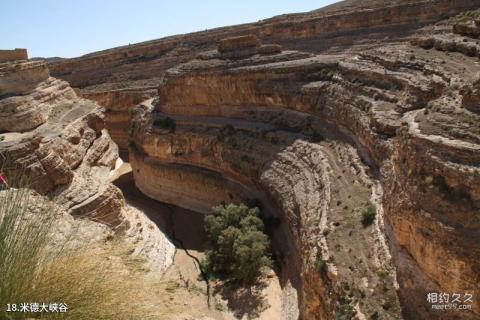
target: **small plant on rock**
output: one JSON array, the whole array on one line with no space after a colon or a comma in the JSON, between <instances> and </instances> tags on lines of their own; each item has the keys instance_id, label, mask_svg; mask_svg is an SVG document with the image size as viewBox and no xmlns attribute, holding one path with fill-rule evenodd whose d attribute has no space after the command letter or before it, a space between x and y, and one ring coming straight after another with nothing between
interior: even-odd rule
<instances>
[{"instance_id":1,"label":"small plant on rock","mask_svg":"<svg viewBox=\"0 0 480 320\"><path fill-rule=\"evenodd\" d=\"M369 226L374 222L376 215L376 205L370 202L369 202L367 206L362 210L362 224L364 227L368 227Z\"/></svg>"},{"instance_id":2,"label":"small plant on rock","mask_svg":"<svg viewBox=\"0 0 480 320\"><path fill-rule=\"evenodd\" d=\"M130 123L127 130L129 135L132 136L135 131L135 125L134 123Z\"/></svg>"},{"instance_id":3,"label":"small plant on rock","mask_svg":"<svg viewBox=\"0 0 480 320\"><path fill-rule=\"evenodd\" d=\"M327 270L327 262L318 257L317 258L315 262L315 268L318 273L322 276L326 274Z\"/></svg>"},{"instance_id":4,"label":"small plant on rock","mask_svg":"<svg viewBox=\"0 0 480 320\"><path fill-rule=\"evenodd\" d=\"M175 120L169 117L164 117L166 118L158 118L154 120L153 125L156 127L167 130L172 133L175 132L176 128L176 124Z\"/></svg>"},{"instance_id":5,"label":"small plant on rock","mask_svg":"<svg viewBox=\"0 0 480 320\"><path fill-rule=\"evenodd\" d=\"M311 142L316 143L318 143L324 141L325 139L321 133L317 131L314 131L312 134L311 138Z\"/></svg>"},{"instance_id":6,"label":"small plant on rock","mask_svg":"<svg viewBox=\"0 0 480 320\"><path fill-rule=\"evenodd\" d=\"M127 109L129 115L132 116L135 114L135 107L132 106Z\"/></svg>"},{"instance_id":7,"label":"small plant on rock","mask_svg":"<svg viewBox=\"0 0 480 320\"><path fill-rule=\"evenodd\" d=\"M354 308L350 305L348 297L341 297L339 303L335 309L335 320L348 320L353 319L356 314L356 312Z\"/></svg>"},{"instance_id":8,"label":"small plant on rock","mask_svg":"<svg viewBox=\"0 0 480 320\"><path fill-rule=\"evenodd\" d=\"M231 124L226 124L221 130L222 135L225 137L231 136L234 135L236 130L235 129Z\"/></svg>"}]
</instances>

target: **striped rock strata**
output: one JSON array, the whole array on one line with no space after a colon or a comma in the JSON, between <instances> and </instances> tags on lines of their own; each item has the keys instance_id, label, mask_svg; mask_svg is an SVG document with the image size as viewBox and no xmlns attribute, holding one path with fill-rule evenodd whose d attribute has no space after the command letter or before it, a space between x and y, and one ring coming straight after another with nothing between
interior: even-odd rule
<instances>
[{"instance_id":1,"label":"striped rock strata","mask_svg":"<svg viewBox=\"0 0 480 320\"><path fill-rule=\"evenodd\" d=\"M214 204L239 201L258 201L266 215L280 219L280 226L272 231L279 259L283 261L282 282L285 292L285 319L324 319L356 313L358 317L401 318L475 319L480 312L478 299L473 301L471 310L434 311L426 299L427 292L477 294L479 281L480 171L480 120L475 104L480 70L475 56L453 46L430 46L425 44L423 32L419 32L409 41L367 50L354 55L339 54L320 55L288 50L267 54L253 53L226 56L215 50L199 54L196 59L168 70L159 88L158 99L150 100L137 107L131 127L130 155L137 187L153 198L200 211ZM360 224L362 210L369 202L376 203L377 218L373 226L365 228ZM439 34L425 33L457 43L455 20L438 27ZM463 34L462 43L475 42L474 34ZM319 260L327 264L325 274L317 271ZM239 49L243 50L244 39L238 37ZM297 306L297 311L291 312L292 303Z\"/></svg>"}]
</instances>

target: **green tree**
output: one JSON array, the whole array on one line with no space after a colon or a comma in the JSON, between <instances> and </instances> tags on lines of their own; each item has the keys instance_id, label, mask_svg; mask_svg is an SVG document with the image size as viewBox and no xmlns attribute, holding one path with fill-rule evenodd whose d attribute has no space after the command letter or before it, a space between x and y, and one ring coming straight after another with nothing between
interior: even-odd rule
<instances>
[{"instance_id":1,"label":"green tree","mask_svg":"<svg viewBox=\"0 0 480 320\"><path fill-rule=\"evenodd\" d=\"M232 204L215 207L212 213L206 216L205 221L205 227L207 235L212 245L212 249L207 251L205 266L208 270L207 271L221 276L233 283L245 285L253 285L262 276L265 269L272 266L272 261L269 254L270 241L268 237L264 232L264 225L262 221L259 217L260 212L258 208L249 208L243 204L238 205Z\"/></svg>"}]
</instances>

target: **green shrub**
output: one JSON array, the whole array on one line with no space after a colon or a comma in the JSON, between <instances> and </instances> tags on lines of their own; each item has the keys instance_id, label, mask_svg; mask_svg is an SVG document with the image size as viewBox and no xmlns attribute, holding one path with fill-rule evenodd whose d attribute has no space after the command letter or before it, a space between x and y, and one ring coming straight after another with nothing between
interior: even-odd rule
<instances>
[{"instance_id":1,"label":"green shrub","mask_svg":"<svg viewBox=\"0 0 480 320\"><path fill-rule=\"evenodd\" d=\"M315 268L318 273L322 276L326 274L327 270L327 265L326 261L325 261L320 258L318 256L315 262Z\"/></svg>"},{"instance_id":2,"label":"green shrub","mask_svg":"<svg viewBox=\"0 0 480 320\"><path fill-rule=\"evenodd\" d=\"M376 272L376 273L379 277L383 279L387 277L389 274L387 270L382 269L378 269Z\"/></svg>"},{"instance_id":3,"label":"green shrub","mask_svg":"<svg viewBox=\"0 0 480 320\"><path fill-rule=\"evenodd\" d=\"M175 120L169 117L164 117L166 118L158 118L154 120L153 124L154 126L159 128L168 130L170 132L175 132L176 128L176 124Z\"/></svg>"},{"instance_id":4,"label":"green shrub","mask_svg":"<svg viewBox=\"0 0 480 320\"><path fill-rule=\"evenodd\" d=\"M212 249L207 251L206 260L202 265L211 274L219 275L227 280L230 284L254 285L264 273L265 269L273 267L269 252L270 242L268 237L264 232L264 225L262 221L259 217L260 212L258 208L250 208L243 204L238 205L230 204L229 205L215 207L213 212L205 217L205 227L207 235L211 243Z\"/></svg>"},{"instance_id":5,"label":"green shrub","mask_svg":"<svg viewBox=\"0 0 480 320\"><path fill-rule=\"evenodd\" d=\"M221 130L221 132L222 136L226 137L234 135L236 131L234 127L230 124L226 124Z\"/></svg>"},{"instance_id":6,"label":"green shrub","mask_svg":"<svg viewBox=\"0 0 480 320\"><path fill-rule=\"evenodd\" d=\"M335 309L335 320L349 320L353 319L356 314L356 312L353 307L349 304L348 298L344 298L342 297L339 302L339 304Z\"/></svg>"},{"instance_id":7,"label":"green shrub","mask_svg":"<svg viewBox=\"0 0 480 320\"><path fill-rule=\"evenodd\" d=\"M311 142L316 143L317 143L321 142L325 140L322 134L317 131L314 131L312 134L311 138Z\"/></svg>"},{"instance_id":8,"label":"green shrub","mask_svg":"<svg viewBox=\"0 0 480 320\"><path fill-rule=\"evenodd\" d=\"M374 222L376 214L376 205L370 202L369 203L362 211L362 224L365 228L366 227L370 225Z\"/></svg>"},{"instance_id":9,"label":"green shrub","mask_svg":"<svg viewBox=\"0 0 480 320\"><path fill-rule=\"evenodd\" d=\"M216 301L215 304L215 309L218 311L225 311L225 307L220 302Z\"/></svg>"},{"instance_id":10,"label":"green shrub","mask_svg":"<svg viewBox=\"0 0 480 320\"><path fill-rule=\"evenodd\" d=\"M236 147L235 145L236 143L234 139L234 136L236 132L236 128L229 124L227 124L221 128L217 136L218 141L224 142L231 145L231 146L235 148Z\"/></svg>"},{"instance_id":11,"label":"green shrub","mask_svg":"<svg viewBox=\"0 0 480 320\"><path fill-rule=\"evenodd\" d=\"M435 191L440 193L448 200L453 202L462 201L471 201L471 197L464 187L461 187L457 189L452 188L447 182L443 176L437 176L439 175L433 177L432 184Z\"/></svg>"},{"instance_id":12,"label":"green shrub","mask_svg":"<svg viewBox=\"0 0 480 320\"><path fill-rule=\"evenodd\" d=\"M132 106L127 109L129 115L132 116L134 115L136 111L134 106Z\"/></svg>"},{"instance_id":13,"label":"green shrub","mask_svg":"<svg viewBox=\"0 0 480 320\"><path fill-rule=\"evenodd\" d=\"M127 131L130 136L132 136L135 130L135 125L134 123L130 123L128 127Z\"/></svg>"},{"instance_id":14,"label":"green shrub","mask_svg":"<svg viewBox=\"0 0 480 320\"><path fill-rule=\"evenodd\" d=\"M310 72L305 75L305 80L310 81L332 81L336 73L336 68L332 66L326 66L321 69L315 72Z\"/></svg>"}]
</instances>

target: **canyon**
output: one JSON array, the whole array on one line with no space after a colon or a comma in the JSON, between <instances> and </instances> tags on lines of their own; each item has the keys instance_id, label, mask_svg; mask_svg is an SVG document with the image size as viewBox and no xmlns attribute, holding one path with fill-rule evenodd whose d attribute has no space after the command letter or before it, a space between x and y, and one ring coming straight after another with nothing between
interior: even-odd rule
<instances>
[{"instance_id":1,"label":"canyon","mask_svg":"<svg viewBox=\"0 0 480 320\"><path fill-rule=\"evenodd\" d=\"M284 15L249 24L214 29L110 49L71 59L27 60L24 50L0 51L0 161L8 178L20 172L28 177L34 191L56 201L69 215L87 217L99 234L117 233L135 246L134 254L144 256L151 271L178 282L186 276L187 291L182 291L185 308L171 307L188 319L223 319L240 318L227 297L213 296L233 310L204 310L204 301L190 293L188 282L206 288L190 255L201 258L205 245L201 219L219 203L249 203L261 207L263 221L276 221L267 230L272 240L272 254L278 266L266 287L270 308L254 315L242 313L245 318L280 319L477 319L480 315L480 91L480 1L406 1L348 0L308 13ZM472 295L470 309L436 310L428 299L430 293ZM372 225L362 224L362 212L371 207L377 213Z\"/></svg>"}]
</instances>

